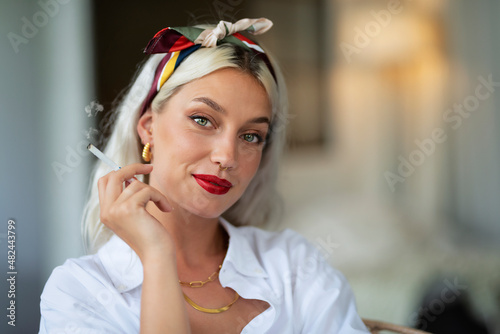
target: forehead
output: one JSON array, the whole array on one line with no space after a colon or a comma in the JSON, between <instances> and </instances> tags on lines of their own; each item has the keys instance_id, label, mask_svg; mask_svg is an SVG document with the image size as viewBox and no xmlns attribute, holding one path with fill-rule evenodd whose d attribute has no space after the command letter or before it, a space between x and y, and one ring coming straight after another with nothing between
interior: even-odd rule
<instances>
[{"instance_id":1,"label":"forehead","mask_svg":"<svg viewBox=\"0 0 500 334\"><path fill-rule=\"evenodd\" d=\"M199 101L201 97L207 97L215 101L225 110L247 114L252 117L259 116L271 116L271 105L268 94L262 84L254 77L250 74L237 69L229 68L225 68L213 72L201 78L195 80L183 86L172 98L176 100L176 103L188 104L194 101Z\"/></svg>"}]
</instances>

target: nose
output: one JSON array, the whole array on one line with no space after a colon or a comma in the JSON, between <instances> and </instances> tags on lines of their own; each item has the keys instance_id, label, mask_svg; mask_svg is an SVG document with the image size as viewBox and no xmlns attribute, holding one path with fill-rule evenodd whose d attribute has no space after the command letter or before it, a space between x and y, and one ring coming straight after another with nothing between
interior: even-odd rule
<instances>
[{"instance_id":1,"label":"nose","mask_svg":"<svg viewBox=\"0 0 500 334\"><path fill-rule=\"evenodd\" d=\"M228 136L221 136L218 140L214 141L212 150L211 155L211 161L215 164L219 165L221 169L233 169L237 168L238 164L238 147L236 139L232 138Z\"/></svg>"}]
</instances>

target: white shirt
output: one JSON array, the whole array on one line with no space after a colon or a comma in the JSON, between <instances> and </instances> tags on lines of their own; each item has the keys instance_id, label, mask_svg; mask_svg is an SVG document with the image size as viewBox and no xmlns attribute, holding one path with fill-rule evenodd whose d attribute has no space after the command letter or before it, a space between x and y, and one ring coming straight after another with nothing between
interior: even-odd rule
<instances>
[{"instance_id":1,"label":"white shirt","mask_svg":"<svg viewBox=\"0 0 500 334\"><path fill-rule=\"evenodd\" d=\"M325 261L318 250L297 233L290 230L271 232L248 226L236 227L221 218L221 223L229 235L229 247L219 275L220 285L234 289L241 297L266 301L270 307L250 321L241 332L245 334L282 333L324 334L329 333L350 334L369 333L357 313L353 294L344 276ZM96 254L68 260L54 270L47 282L41 297L41 310L40 333L60 334L115 333L140 333L140 308L143 271L140 259L124 241L115 235Z\"/></svg>"}]
</instances>

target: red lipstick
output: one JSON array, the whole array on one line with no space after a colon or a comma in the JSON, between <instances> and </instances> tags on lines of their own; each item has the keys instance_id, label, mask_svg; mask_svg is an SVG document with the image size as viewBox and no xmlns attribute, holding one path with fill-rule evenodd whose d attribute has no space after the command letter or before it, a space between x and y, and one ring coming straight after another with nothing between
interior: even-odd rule
<instances>
[{"instance_id":1,"label":"red lipstick","mask_svg":"<svg viewBox=\"0 0 500 334\"><path fill-rule=\"evenodd\" d=\"M229 191L232 186L231 182L224 179L219 178L215 175L201 174L193 174L193 176L199 185L208 192L212 194L221 195L225 194Z\"/></svg>"}]
</instances>

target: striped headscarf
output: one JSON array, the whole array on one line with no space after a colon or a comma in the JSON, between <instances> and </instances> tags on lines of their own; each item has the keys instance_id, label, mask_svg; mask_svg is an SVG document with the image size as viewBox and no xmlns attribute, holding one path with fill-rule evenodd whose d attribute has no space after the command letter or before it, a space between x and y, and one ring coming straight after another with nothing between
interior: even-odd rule
<instances>
[{"instance_id":1,"label":"striped headscarf","mask_svg":"<svg viewBox=\"0 0 500 334\"><path fill-rule=\"evenodd\" d=\"M254 35L262 34L269 30L273 25L270 20L263 18L257 19L243 19L233 23L222 21L213 29L206 29L195 27L167 27L156 33L152 40L151 39L143 52L147 54L166 53L165 57L161 60L156 70L152 86L146 98L141 111L141 115L148 109L152 101L163 85L183 60L192 53L201 47L214 47L221 44L228 43L238 45L253 52L263 60L276 80L275 74L270 62L264 51L258 44L239 33L241 31L246 31Z\"/></svg>"}]
</instances>

